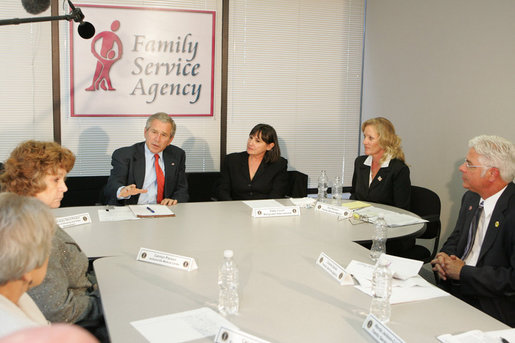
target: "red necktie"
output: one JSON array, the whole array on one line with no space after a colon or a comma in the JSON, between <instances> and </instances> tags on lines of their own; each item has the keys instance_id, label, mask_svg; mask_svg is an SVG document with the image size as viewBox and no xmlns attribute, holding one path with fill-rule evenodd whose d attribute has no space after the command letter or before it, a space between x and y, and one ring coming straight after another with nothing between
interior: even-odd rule
<instances>
[{"instance_id":1,"label":"red necktie","mask_svg":"<svg viewBox=\"0 0 515 343\"><path fill-rule=\"evenodd\" d=\"M157 182L157 203L160 204L163 199L164 189L164 183L165 183L163 171L159 165L159 155L155 153L155 166Z\"/></svg>"}]
</instances>

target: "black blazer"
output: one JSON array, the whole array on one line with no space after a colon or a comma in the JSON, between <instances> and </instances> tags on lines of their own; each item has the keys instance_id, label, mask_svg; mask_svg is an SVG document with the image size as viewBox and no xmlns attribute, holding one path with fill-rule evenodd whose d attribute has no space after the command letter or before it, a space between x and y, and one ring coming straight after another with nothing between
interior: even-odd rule
<instances>
[{"instance_id":1,"label":"black blazer","mask_svg":"<svg viewBox=\"0 0 515 343\"><path fill-rule=\"evenodd\" d=\"M119 187L134 184L138 188L142 189L145 176L145 153L144 148L145 142L140 142L128 147L123 147L114 151L112 155L112 168L104 193L106 200L108 204L116 205L137 204L140 194L132 196L128 199L118 200L116 194ZM173 145L168 145L163 152L163 159L165 167L165 181L164 198L176 199L179 202L187 202L189 198L187 179L185 171L185 151Z\"/></svg>"},{"instance_id":2,"label":"black blazer","mask_svg":"<svg viewBox=\"0 0 515 343\"><path fill-rule=\"evenodd\" d=\"M354 172L352 182L351 199L367 201L389 205L409 210L411 186L410 177L410 172L408 166L400 160L396 159L391 160L388 167L382 169L381 167L369 186L370 167L363 164L368 156L364 155L356 158L354 168Z\"/></svg>"},{"instance_id":3,"label":"black blazer","mask_svg":"<svg viewBox=\"0 0 515 343\"><path fill-rule=\"evenodd\" d=\"M287 160L281 157L276 162L270 163L261 162L252 181L250 179L248 163L248 153L246 152L228 154L225 159L216 193L218 200L243 200L283 198L287 191L288 185Z\"/></svg>"},{"instance_id":4,"label":"black blazer","mask_svg":"<svg viewBox=\"0 0 515 343\"><path fill-rule=\"evenodd\" d=\"M451 290L457 296L474 305L486 313L510 326L515 328L515 184L511 182L504 191L497 202L489 222L476 266L463 266L458 283ZM460 258L464 252L471 220L479 203L480 197L477 193L467 191L463 196L459 214L455 228L443 246L441 250L449 255L455 255ZM448 286L452 281L442 282L442 286Z\"/></svg>"}]
</instances>

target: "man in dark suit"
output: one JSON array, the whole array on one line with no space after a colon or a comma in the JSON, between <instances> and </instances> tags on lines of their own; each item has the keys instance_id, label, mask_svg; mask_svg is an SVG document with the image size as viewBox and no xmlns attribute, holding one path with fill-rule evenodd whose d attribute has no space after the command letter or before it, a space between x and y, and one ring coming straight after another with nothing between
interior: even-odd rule
<instances>
[{"instance_id":1,"label":"man in dark suit","mask_svg":"<svg viewBox=\"0 0 515 343\"><path fill-rule=\"evenodd\" d=\"M187 202L189 198L187 180L185 172L185 152L181 149L170 144L174 137L176 129L175 122L165 113L160 112L148 117L144 131L145 142L137 143L131 146L118 149L113 152L112 159L112 169L104 193L107 203L115 205L158 203L164 205L174 205L178 202Z\"/></svg>"},{"instance_id":2,"label":"man in dark suit","mask_svg":"<svg viewBox=\"0 0 515 343\"><path fill-rule=\"evenodd\" d=\"M513 182L515 175L515 146L504 138L493 136L478 136L469 142L469 150L465 161L459 168L462 174L463 186L469 190L464 195L455 229L432 262L433 268L438 274L441 287L470 304L510 326L515 328L515 186Z\"/></svg>"}]
</instances>

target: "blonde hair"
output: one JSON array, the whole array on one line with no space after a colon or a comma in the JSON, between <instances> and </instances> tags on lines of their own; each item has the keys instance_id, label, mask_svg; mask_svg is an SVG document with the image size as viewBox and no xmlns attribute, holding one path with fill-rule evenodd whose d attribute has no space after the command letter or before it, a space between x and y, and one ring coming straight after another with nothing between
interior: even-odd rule
<instances>
[{"instance_id":1,"label":"blonde hair","mask_svg":"<svg viewBox=\"0 0 515 343\"><path fill-rule=\"evenodd\" d=\"M42 266L50 254L51 248L51 244L55 231L55 219L48 206L36 198L18 195L14 193L5 192L0 194L0 285L4 284L10 281L19 280L24 274Z\"/></svg>"},{"instance_id":2,"label":"blonde hair","mask_svg":"<svg viewBox=\"0 0 515 343\"><path fill-rule=\"evenodd\" d=\"M396 135L394 126L389 120L383 117L377 117L368 120L363 123L361 128L363 133L367 126L373 126L377 132L379 137L379 144L385 152L383 156L380 161L382 163L388 156L392 159L398 159L405 162L405 156L402 150L401 145L401 138Z\"/></svg>"}]
</instances>

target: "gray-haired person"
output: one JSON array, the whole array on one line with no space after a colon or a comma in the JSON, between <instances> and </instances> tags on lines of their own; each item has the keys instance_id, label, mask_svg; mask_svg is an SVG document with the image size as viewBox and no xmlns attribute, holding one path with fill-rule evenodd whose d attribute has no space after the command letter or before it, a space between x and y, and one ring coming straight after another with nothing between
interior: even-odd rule
<instances>
[{"instance_id":1,"label":"gray-haired person","mask_svg":"<svg viewBox=\"0 0 515 343\"><path fill-rule=\"evenodd\" d=\"M55 232L55 219L46 205L37 199L18 195L13 193L0 193L0 338L23 328L49 325L42 312L26 291L42 283L46 274L51 248L52 239Z\"/></svg>"}]
</instances>

